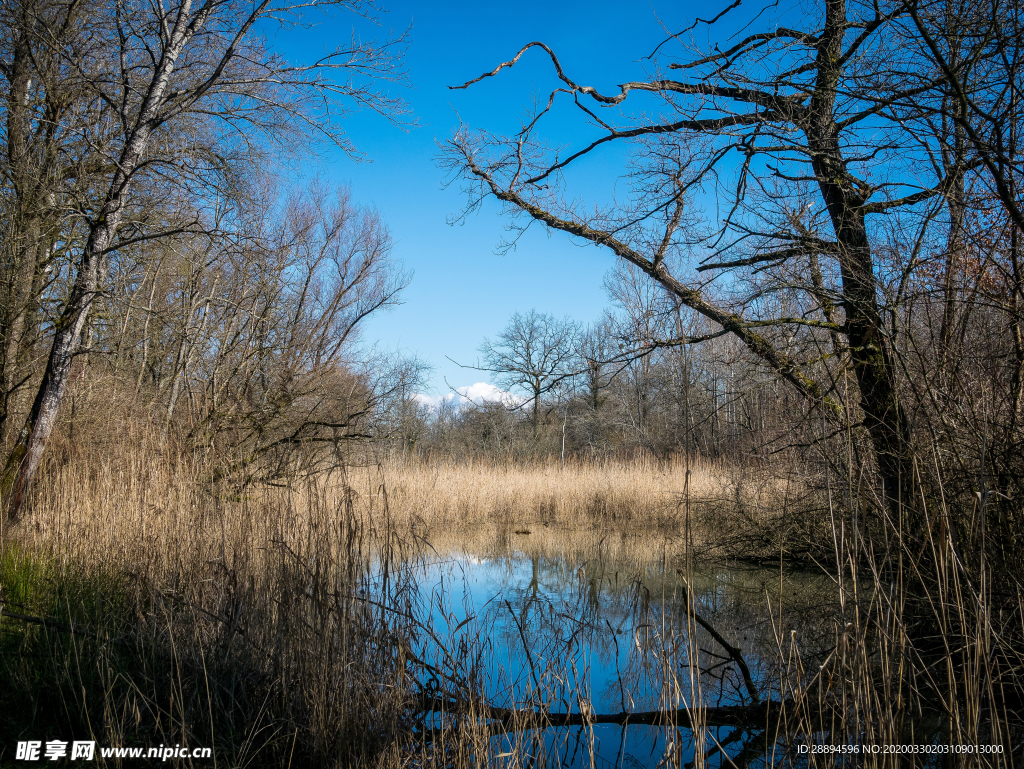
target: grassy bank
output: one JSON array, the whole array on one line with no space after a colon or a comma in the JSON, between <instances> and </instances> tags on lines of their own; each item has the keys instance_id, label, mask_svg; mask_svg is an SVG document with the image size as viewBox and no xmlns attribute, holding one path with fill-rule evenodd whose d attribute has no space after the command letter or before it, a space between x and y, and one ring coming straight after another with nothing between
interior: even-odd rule
<instances>
[{"instance_id":1,"label":"grassy bank","mask_svg":"<svg viewBox=\"0 0 1024 769\"><path fill-rule=\"evenodd\" d=\"M92 739L106 746L183 745L214 748L219 760L233 766L325 766L371 761L404 739L408 693L402 645L404 614L390 610L408 587L399 580L382 586L372 564L402 562L401 542L378 509L357 509L343 492L326 494L324 483L292 491L270 488L240 494L204 484L197 464L138 445L98 461L51 467L23 526L5 532L0 571L5 616L0 621L0 713L0 765L12 761L17 740ZM374 604L358 599L370 590L382 600Z\"/></svg>"}]
</instances>

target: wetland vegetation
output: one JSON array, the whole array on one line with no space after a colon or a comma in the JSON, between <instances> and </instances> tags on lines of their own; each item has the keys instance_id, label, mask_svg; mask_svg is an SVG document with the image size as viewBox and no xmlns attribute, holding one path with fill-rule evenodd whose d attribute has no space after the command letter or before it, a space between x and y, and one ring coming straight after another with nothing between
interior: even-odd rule
<instances>
[{"instance_id":1,"label":"wetland vegetation","mask_svg":"<svg viewBox=\"0 0 1024 769\"><path fill-rule=\"evenodd\" d=\"M1015 650L997 633L975 639L990 650L943 654L925 643L942 637L907 626L892 610L893 585L882 582L868 559L823 560L853 543L841 526L800 543L797 526L784 541L780 519L803 516L791 488L752 483L723 463L690 466L692 499L675 491L686 464L644 461L579 466L552 461L516 471L501 465L388 461L307 479L293 486L211 491L187 457L169 457L159 435L136 435L131 450L85 470L81 463L54 464L29 522L6 541L3 561L4 609L0 739L11 741L34 729L60 738L89 733L108 745L209 744L228 765L477 765L483 755L500 766L775 765L834 764L837 757L802 754L805 744L945 744L957 741L1003 745L1006 753L980 758L998 766L1016 761L1021 732L1012 696L988 700ZM938 591L932 623L970 622L969 607ZM929 764L975 763L980 757L932 757ZM949 563L951 575L937 590L966 589ZM841 759L858 764L891 760L857 755ZM630 494L640 476L648 479L647 494ZM783 547L772 555L766 550L767 532Z\"/></svg>"},{"instance_id":2,"label":"wetland vegetation","mask_svg":"<svg viewBox=\"0 0 1024 769\"><path fill-rule=\"evenodd\" d=\"M408 35L342 35L352 41L305 65L314 9L304 2L0 0L0 221L0 765L22 765L15 751L28 740L95 740L100 746L209 746L215 767L485 767L1022 766L1024 756L1024 284L1021 154L1024 18L1018 0L816 0L796 7L724 5L643 51L635 78L604 92L546 43L530 42L506 60L457 61L444 96L509 105L524 66L551 88L508 133L459 122L442 142L431 172L461 191L455 221L497 203L513 249L532 225L614 259L603 281L608 304L592 323L523 307L480 340L474 370L489 381L429 396L427 363L368 343L366 320L398 304L411 281L381 214L313 177L306 150L358 155L344 128L355 107L411 129L408 105L387 90L416 79L404 66ZM343 0L315 4L327 23L376 23L373 5Z\"/></svg>"}]
</instances>

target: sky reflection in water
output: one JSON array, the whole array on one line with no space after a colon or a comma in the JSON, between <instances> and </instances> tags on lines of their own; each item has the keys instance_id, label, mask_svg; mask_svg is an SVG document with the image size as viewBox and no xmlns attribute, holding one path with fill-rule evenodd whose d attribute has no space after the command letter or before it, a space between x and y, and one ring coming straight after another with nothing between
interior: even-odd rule
<instances>
[{"instance_id":1,"label":"sky reflection in water","mask_svg":"<svg viewBox=\"0 0 1024 769\"><path fill-rule=\"evenodd\" d=\"M462 660L464 675L475 678L493 706L523 707L537 691L551 712L589 712L606 714L680 708L700 699L707 706L750 704L738 667L712 637L686 617L686 584L693 592L695 610L732 644L740 648L763 697L774 673L768 661L776 658L778 638L788 636L791 626L778 626L778 596L793 598L821 592L821 579L764 569L702 569L687 579L667 549L660 560L591 558L561 554L530 554L511 547L505 553L485 557L457 551L427 559L416 576L436 639L441 639L452 658ZM695 746L691 730L637 725L596 724L590 727L556 727L524 741L539 766L591 766L618 766L654 766L693 762ZM710 727L704 744L712 767L722 763L716 742L735 760L755 736L731 727ZM423 636L419 651L444 669L444 655ZM695 645L704 676L692 677L688 662ZM493 754L514 752L509 740L502 738L492 744ZM666 734L677 757L666 764ZM817 634L808 626L799 629L814 642Z\"/></svg>"}]
</instances>

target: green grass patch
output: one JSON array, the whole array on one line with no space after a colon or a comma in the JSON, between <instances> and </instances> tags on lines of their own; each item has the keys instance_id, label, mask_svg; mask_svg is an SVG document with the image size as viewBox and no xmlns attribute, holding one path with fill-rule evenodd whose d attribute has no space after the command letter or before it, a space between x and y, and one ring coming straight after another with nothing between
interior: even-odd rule
<instances>
[{"instance_id":1,"label":"green grass patch","mask_svg":"<svg viewBox=\"0 0 1024 769\"><path fill-rule=\"evenodd\" d=\"M12 761L14 748L18 740L89 739L108 730L105 703L110 702L111 685L131 663L131 648L117 638L131 622L126 578L115 573L85 569L42 551L31 551L13 542L0 550L0 585L4 614L0 619L0 714L0 766Z\"/></svg>"}]
</instances>

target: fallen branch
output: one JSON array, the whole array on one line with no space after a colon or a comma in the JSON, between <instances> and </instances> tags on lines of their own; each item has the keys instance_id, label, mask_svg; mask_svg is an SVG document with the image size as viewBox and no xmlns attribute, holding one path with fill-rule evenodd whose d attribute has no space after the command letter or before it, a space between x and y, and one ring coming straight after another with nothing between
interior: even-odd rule
<instances>
[{"instance_id":1,"label":"fallen branch","mask_svg":"<svg viewBox=\"0 0 1024 769\"><path fill-rule=\"evenodd\" d=\"M715 641L726 651L739 668L743 677L745 686L752 701L757 706L760 702L760 697L753 682L751 674L739 648L729 644L718 631L692 608L691 609L687 594L682 604L685 611L712 636ZM677 573L685 579L682 571L677 569Z\"/></svg>"},{"instance_id":2,"label":"fallen branch","mask_svg":"<svg viewBox=\"0 0 1024 769\"><path fill-rule=\"evenodd\" d=\"M9 611L4 607L0 607L0 616L7 617L31 624L37 624L59 632L88 637L100 641L122 644L124 642L119 638L111 639L107 637L102 637L87 628L79 627L74 623L69 625L50 618L27 615Z\"/></svg>"},{"instance_id":3,"label":"fallen branch","mask_svg":"<svg viewBox=\"0 0 1024 769\"><path fill-rule=\"evenodd\" d=\"M786 707L793 707L793 702L768 701L753 705L745 705L632 712L625 711L606 714L555 713L537 709L510 709L479 703L470 703L450 697L425 694L417 702L417 710L422 713L442 712L473 715L498 722L504 731L518 731L540 727L566 727L599 724L630 725L669 725L693 729L695 725L767 728L770 721L779 721Z\"/></svg>"}]
</instances>

